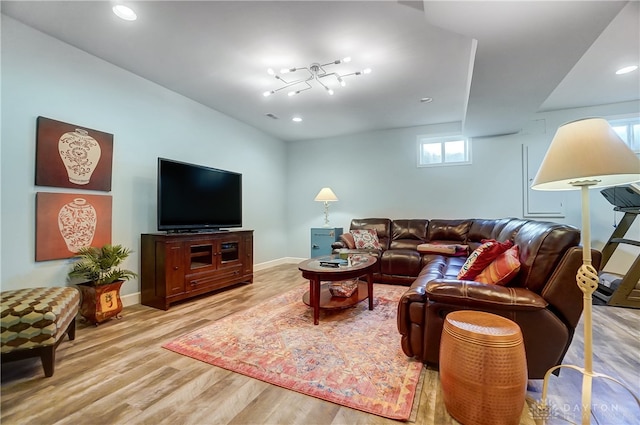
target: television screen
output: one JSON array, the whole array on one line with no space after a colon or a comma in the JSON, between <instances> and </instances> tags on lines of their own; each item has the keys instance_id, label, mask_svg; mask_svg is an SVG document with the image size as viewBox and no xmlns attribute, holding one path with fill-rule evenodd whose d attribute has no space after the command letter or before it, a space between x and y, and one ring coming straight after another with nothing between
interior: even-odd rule
<instances>
[{"instance_id":1,"label":"television screen","mask_svg":"<svg viewBox=\"0 0 640 425\"><path fill-rule=\"evenodd\" d=\"M158 158L158 178L157 185L158 207L157 211L158 229L168 231L217 229L242 226L242 175L238 173L192 164L175 161L162 158Z\"/></svg>"}]
</instances>

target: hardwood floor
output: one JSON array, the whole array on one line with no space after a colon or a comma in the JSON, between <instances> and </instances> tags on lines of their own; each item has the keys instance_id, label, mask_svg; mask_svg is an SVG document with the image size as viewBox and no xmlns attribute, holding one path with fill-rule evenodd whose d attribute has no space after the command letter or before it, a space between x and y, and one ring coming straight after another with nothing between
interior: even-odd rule
<instances>
[{"instance_id":1,"label":"hardwood floor","mask_svg":"<svg viewBox=\"0 0 640 425\"><path fill-rule=\"evenodd\" d=\"M398 422L340 406L278 387L206 364L161 348L162 343L287 290L305 283L295 265L283 265L257 272L253 285L241 285L219 293L173 306L167 312L140 305L125 308L122 320L113 320L96 327L79 322L75 341L65 340L57 350L56 368L53 378L44 378L39 358L6 363L2 368L1 403L1 424L198 424L389 424ZM640 386L638 310L594 306L594 369L623 381L637 393ZM594 424L639 424L640 411L631 397L614 384L595 382L594 387ZM424 372L424 381L418 397L414 423L418 425L441 425L458 424L447 413L442 400L437 370L427 368ZM580 376L565 369L558 378L553 377L549 392L557 415L549 423L566 424L565 416L575 423L580 423L580 414L574 406L579 406ZM581 366L582 333L580 328L564 361ZM540 397L541 381L530 381L528 397L533 401ZM520 423L526 425L535 424L526 407Z\"/></svg>"}]
</instances>

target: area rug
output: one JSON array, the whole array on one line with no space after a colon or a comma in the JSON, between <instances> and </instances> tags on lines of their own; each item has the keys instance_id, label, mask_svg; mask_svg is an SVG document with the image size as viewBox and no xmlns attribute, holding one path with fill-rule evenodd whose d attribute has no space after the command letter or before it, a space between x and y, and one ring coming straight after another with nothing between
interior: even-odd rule
<instances>
[{"instance_id":1,"label":"area rug","mask_svg":"<svg viewBox=\"0 0 640 425\"><path fill-rule=\"evenodd\" d=\"M396 323L397 303L406 287L374 284L374 309L369 311L367 300L344 310L321 310L319 325L313 325L312 309L301 301L308 284L270 299L248 310L230 315L212 324L163 345L163 347L189 357L285 388L355 409L392 419L405 421L409 419L423 366L421 362L410 359L402 352Z\"/></svg>"}]
</instances>

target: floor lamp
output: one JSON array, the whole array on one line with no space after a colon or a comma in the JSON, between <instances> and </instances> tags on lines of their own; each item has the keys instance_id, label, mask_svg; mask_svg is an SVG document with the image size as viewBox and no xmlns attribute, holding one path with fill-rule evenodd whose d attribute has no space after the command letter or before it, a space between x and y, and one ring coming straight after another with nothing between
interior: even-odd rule
<instances>
[{"instance_id":1,"label":"floor lamp","mask_svg":"<svg viewBox=\"0 0 640 425\"><path fill-rule=\"evenodd\" d=\"M593 371L592 354L592 295L598 285L598 274L591 264L590 216L589 207L589 189L625 184L640 180L640 160L612 129L606 120L599 118L591 118L571 122L559 127L544 158L532 185L533 190L581 190L582 204L582 228L583 262L576 276L577 284L583 293L584 335L584 367L569 365L561 365L553 367L545 374L542 394L541 409L548 409L546 402L548 382L551 373L563 367L570 368L581 372L583 376L582 387L581 412L583 425L590 424L591 407L592 377L608 378L629 390L640 406L640 400L630 389L616 379Z\"/></svg>"},{"instance_id":2,"label":"floor lamp","mask_svg":"<svg viewBox=\"0 0 640 425\"><path fill-rule=\"evenodd\" d=\"M328 211L329 209L329 202L334 202L339 201L337 197L334 193L329 186L321 189L319 193L316 196L314 200L320 202L324 202L324 208L325 222L324 227L329 227Z\"/></svg>"}]
</instances>

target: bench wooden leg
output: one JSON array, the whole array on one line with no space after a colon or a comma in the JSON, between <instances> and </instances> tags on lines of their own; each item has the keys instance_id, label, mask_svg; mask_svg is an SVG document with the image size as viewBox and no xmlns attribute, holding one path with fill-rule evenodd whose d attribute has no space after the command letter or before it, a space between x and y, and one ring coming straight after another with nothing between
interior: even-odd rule
<instances>
[{"instance_id":1,"label":"bench wooden leg","mask_svg":"<svg viewBox=\"0 0 640 425\"><path fill-rule=\"evenodd\" d=\"M57 345L56 344L49 346L40 348L41 352L40 354L41 360L45 375L45 377L50 377L54 374L55 358L55 350Z\"/></svg>"},{"instance_id":2,"label":"bench wooden leg","mask_svg":"<svg viewBox=\"0 0 640 425\"><path fill-rule=\"evenodd\" d=\"M69 325L66 332L68 334L69 338L69 340L73 340L75 339L76 325L76 319L74 318Z\"/></svg>"}]
</instances>

